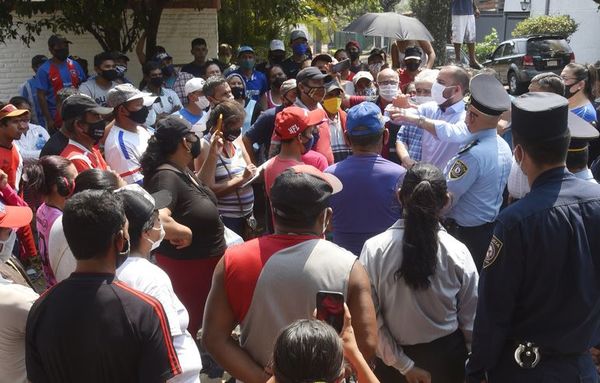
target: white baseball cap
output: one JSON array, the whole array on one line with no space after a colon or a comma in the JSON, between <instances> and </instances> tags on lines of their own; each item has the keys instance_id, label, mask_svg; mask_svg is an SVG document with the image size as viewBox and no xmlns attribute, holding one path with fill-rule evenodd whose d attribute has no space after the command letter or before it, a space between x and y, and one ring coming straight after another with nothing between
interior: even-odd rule
<instances>
[{"instance_id":1,"label":"white baseball cap","mask_svg":"<svg viewBox=\"0 0 600 383\"><path fill-rule=\"evenodd\" d=\"M189 80L185 83L184 91L186 96L193 92L200 90L202 90L205 83L205 79L195 77Z\"/></svg>"},{"instance_id":2,"label":"white baseball cap","mask_svg":"<svg viewBox=\"0 0 600 383\"><path fill-rule=\"evenodd\" d=\"M156 101L158 97L150 95L152 93L143 92L141 91L131 84L125 83L116 86L108 91L107 96L107 101L108 105L112 107L116 107L126 102L127 102L139 99L143 99L143 106L150 106Z\"/></svg>"},{"instance_id":3,"label":"white baseball cap","mask_svg":"<svg viewBox=\"0 0 600 383\"><path fill-rule=\"evenodd\" d=\"M352 80L354 85L356 85L358 81L365 78L368 79L372 82L374 81L374 79L372 75L369 71L360 71L356 73Z\"/></svg>"},{"instance_id":4,"label":"white baseball cap","mask_svg":"<svg viewBox=\"0 0 600 383\"><path fill-rule=\"evenodd\" d=\"M285 46L283 42L283 41L275 39L273 40L271 40L269 50L270 48L270 51L280 50L285 51Z\"/></svg>"}]
</instances>

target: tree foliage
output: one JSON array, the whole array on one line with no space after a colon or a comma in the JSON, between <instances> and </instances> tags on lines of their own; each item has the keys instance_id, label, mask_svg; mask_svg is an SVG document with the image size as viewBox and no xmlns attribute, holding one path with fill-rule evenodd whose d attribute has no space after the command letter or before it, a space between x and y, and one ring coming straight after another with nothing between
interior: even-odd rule
<instances>
[{"instance_id":1,"label":"tree foliage","mask_svg":"<svg viewBox=\"0 0 600 383\"><path fill-rule=\"evenodd\" d=\"M156 44L156 38L163 9L168 4L168 0L46 0L42 2L37 2L18 0L4 0L0 10L0 42L18 38L28 46L46 28L55 32L59 31L69 33L80 34L91 33L104 50L130 51L139 38L142 32L146 31L146 52L150 55L154 53Z\"/></svg>"},{"instance_id":2,"label":"tree foliage","mask_svg":"<svg viewBox=\"0 0 600 383\"><path fill-rule=\"evenodd\" d=\"M415 17L421 21L428 29L434 38L432 44L437 56L435 61L439 64L445 62L446 49L445 47L449 37L450 21L450 1L446 0L411 0L410 5Z\"/></svg>"},{"instance_id":3,"label":"tree foliage","mask_svg":"<svg viewBox=\"0 0 600 383\"><path fill-rule=\"evenodd\" d=\"M543 16L530 17L518 23L512 33L512 37L518 37L531 35L546 34L560 35L567 38L577 31L578 27L578 23L568 15L558 15L554 16L542 15Z\"/></svg>"},{"instance_id":4,"label":"tree foliage","mask_svg":"<svg viewBox=\"0 0 600 383\"><path fill-rule=\"evenodd\" d=\"M478 61L482 62L486 61L488 56L492 54L498 45L499 41L497 31L495 28L492 28L491 33L490 33L484 37L483 42L479 43L476 43L475 50L476 56Z\"/></svg>"},{"instance_id":5,"label":"tree foliage","mask_svg":"<svg viewBox=\"0 0 600 383\"><path fill-rule=\"evenodd\" d=\"M395 7L400 1L401 0L379 0L379 1L384 12L390 12L394 11Z\"/></svg>"}]
</instances>

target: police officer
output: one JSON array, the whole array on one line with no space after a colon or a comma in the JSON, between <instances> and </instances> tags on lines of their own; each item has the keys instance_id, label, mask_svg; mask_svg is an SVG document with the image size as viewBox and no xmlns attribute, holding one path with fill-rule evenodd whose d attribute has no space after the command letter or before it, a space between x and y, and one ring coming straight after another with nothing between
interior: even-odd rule
<instances>
[{"instance_id":1,"label":"police officer","mask_svg":"<svg viewBox=\"0 0 600 383\"><path fill-rule=\"evenodd\" d=\"M503 195L511 165L511 151L507 143L497 135L496 127L500 119L500 115L510 108L510 98L499 81L493 75L481 74L472 78L470 84L471 96L465 119L466 126L474 139L462 148L455 157L448 162L445 171L448 188L451 196L451 208L447 215L447 223L450 233L466 245L474 259L476 266L480 270L492 235L494 222L499 212L503 199Z\"/></svg>"},{"instance_id":2,"label":"police officer","mask_svg":"<svg viewBox=\"0 0 600 383\"><path fill-rule=\"evenodd\" d=\"M588 124L568 126L568 101L559 95L544 92L526 94L514 100L512 107L512 127L516 161L527 176L532 190L523 198L503 210L498 217L481 273L471 357L467 365L468 383L525 382L598 382L598 376L588 348L600 343L600 237L597 229L600 225L600 186L577 178L566 169L565 164L570 137L585 137L593 127Z\"/></svg>"}]
</instances>

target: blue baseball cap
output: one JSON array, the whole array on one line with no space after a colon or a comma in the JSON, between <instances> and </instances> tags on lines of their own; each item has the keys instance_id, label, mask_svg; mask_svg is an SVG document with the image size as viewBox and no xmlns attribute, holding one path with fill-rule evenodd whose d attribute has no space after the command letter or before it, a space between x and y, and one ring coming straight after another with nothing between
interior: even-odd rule
<instances>
[{"instance_id":1,"label":"blue baseball cap","mask_svg":"<svg viewBox=\"0 0 600 383\"><path fill-rule=\"evenodd\" d=\"M250 46L240 46L240 47L238 51L238 56L239 56L243 53L255 53L254 49Z\"/></svg>"},{"instance_id":2,"label":"blue baseball cap","mask_svg":"<svg viewBox=\"0 0 600 383\"><path fill-rule=\"evenodd\" d=\"M383 131L385 124L390 119L383 116L379 107L379 106L371 102L363 102L349 109L347 112L347 121L346 123L347 133L352 136L360 136L377 134Z\"/></svg>"}]
</instances>

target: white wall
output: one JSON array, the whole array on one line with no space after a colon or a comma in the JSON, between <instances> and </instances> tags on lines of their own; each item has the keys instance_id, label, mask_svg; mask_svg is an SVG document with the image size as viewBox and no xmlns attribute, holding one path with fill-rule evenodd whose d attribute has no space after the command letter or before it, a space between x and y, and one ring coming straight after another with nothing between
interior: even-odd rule
<instances>
[{"instance_id":1,"label":"white wall","mask_svg":"<svg viewBox=\"0 0 600 383\"><path fill-rule=\"evenodd\" d=\"M193 9L168 9L163 12L157 40L158 44L164 46L169 54L173 56L175 64L183 64L191 61L190 43L193 38L202 37L207 41L209 52L209 58L216 57L218 42L217 13L215 9L204 9L200 11ZM20 40L8 40L5 45L0 45L0 100L5 102L16 93L18 86L33 75L31 67L31 58L37 54L44 54L48 56L47 40L52 33L45 30L28 49ZM89 62L89 72L93 74L93 56L101 51L100 45L90 34L80 35L65 35L73 42L70 48L70 53L84 58ZM127 77L137 86L141 78L141 66L134 52L128 53L130 59Z\"/></svg>"},{"instance_id":2,"label":"white wall","mask_svg":"<svg viewBox=\"0 0 600 383\"><path fill-rule=\"evenodd\" d=\"M591 0L532 0L531 11L531 16L545 15L546 1L549 1L549 15L558 15L569 14L579 25L578 30L570 39L570 44L575 54L576 63L593 63L600 59L600 44L598 38L600 35L600 14L597 10L598 4Z\"/></svg>"}]
</instances>

